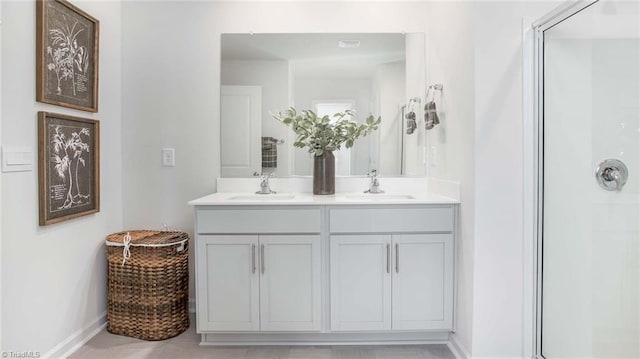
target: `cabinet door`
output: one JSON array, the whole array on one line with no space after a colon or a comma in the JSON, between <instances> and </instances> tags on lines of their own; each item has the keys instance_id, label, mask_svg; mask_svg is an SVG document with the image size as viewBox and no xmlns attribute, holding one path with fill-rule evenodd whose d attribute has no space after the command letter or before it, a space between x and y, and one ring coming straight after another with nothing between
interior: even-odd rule
<instances>
[{"instance_id":1,"label":"cabinet door","mask_svg":"<svg viewBox=\"0 0 640 359\"><path fill-rule=\"evenodd\" d=\"M391 236L387 235L335 235L330 237L331 295L331 330L337 331L372 330L391 330L391 260L390 256Z\"/></svg>"},{"instance_id":2,"label":"cabinet door","mask_svg":"<svg viewBox=\"0 0 640 359\"><path fill-rule=\"evenodd\" d=\"M412 234L410 235L393 235L393 255L394 259L392 300L393 304L392 314L394 330L452 329L453 281L453 234Z\"/></svg>"},{"instance_id":3,"label":"cabinet door","mask_svg":"<svg viewBox=\"0 0 640 359\"><path fill-rule=\"evenodd\" d=\"M252 235L199 235L197 250L197 302L198 330L225 331L259 331L259 275L257 265L258 236Z\"/></svg>"},{"instance_id":4,"label":"cabinet door","mask_svg":"<svg viewBox=\"0 0 640 359\"><path fill-rule=\"evenodd\" d=\"M260 236L260 267L261 277L260 281L261 331L320 331L321 297L320 291L321 273L321 264L320 237L316 235L275 235L271 236Z\"/></svg>"}]
</instances>

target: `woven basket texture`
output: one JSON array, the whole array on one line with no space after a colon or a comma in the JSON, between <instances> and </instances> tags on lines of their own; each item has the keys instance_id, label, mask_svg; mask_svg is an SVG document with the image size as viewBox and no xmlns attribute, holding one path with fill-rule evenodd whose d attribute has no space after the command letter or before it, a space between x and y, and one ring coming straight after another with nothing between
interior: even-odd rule
<instances>
[{"instance_id":1,"label":"woven basket texture","mask_svg":"<svg viewBox=\"0 0 640 359\"><path fill-rule=\"evenodd\" d=\"M107 330L112 333L147 340L161 340L176 336L185 331L189 326L188 299L188 235L183 232L138 230L111 234L107 238L107 242L123 243L125 234L129 233L131 237L130 256L123 266L123 246L106 245L108 266L108 295ZM133 246L141 244L157 245L175 243L175 245L156 247ZM183 251L178 251L181 241L186 240Z\"/></svg>"}]
</instances>

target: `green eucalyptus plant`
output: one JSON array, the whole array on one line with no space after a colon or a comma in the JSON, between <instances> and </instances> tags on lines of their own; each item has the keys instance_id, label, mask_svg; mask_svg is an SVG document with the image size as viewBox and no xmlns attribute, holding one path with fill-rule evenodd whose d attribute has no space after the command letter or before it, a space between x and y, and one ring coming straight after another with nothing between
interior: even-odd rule
<instances>
[{"instance_id":1,"label":"green eucalyptus plant","mask_svg":"<svg viewBox=\"0 0 640 359\"><path fill-rule=\"evenodd\" d=\"M334 114L332 119L327 115L320 117L310 110L303 110L300 114L292 107L282 113L272 114L275 119L291 127L297 135L294 146L299 148L308 147L310 152L315 156L322 156L325 151L335 151L341 149L342 143L347 148L351 148L357 138L366 136L377 129L382 120L379 116L376 120L372 114L366 118L365 123L359 124L355 121L351 119L355 114L353 110L348 110Z\"/></svg>"}]
</instances>

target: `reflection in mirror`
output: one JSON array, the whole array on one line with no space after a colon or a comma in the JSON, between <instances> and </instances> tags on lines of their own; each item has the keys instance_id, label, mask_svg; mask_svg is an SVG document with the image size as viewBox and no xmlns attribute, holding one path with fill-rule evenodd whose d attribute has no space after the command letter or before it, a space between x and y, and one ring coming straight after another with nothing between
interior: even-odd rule
<instances>
[{"instance_id":1,"label":"reflection in mirror","mask_svg":"<svg viewBox=\"0 0 640 359\"><path fill-rule=\"evenodd\" d=\"M312 175L313 156L304 148L296 148L292 145L295 135L291 129L272 118L272 114L294 107L298 110L309 109L321 115L329 115L349 109L356 112L355 120L362 123L369 114L383 117L380 129L367 137L358 139L353 147L336 152L336 172L338 176L363 175L375 168L381 175L424 174L422 158L424 151L420 145L421 131L407 135L405 116L407 100L407 67L424 67L423 61L406 60L407 46L420 46L422 49L411 49L412 53L424 53L424 39L422 34L223 34L221 52L221 173L223 177L251 177L254 172L273 173L279 177Z\"/></svg>"}]
</instances>

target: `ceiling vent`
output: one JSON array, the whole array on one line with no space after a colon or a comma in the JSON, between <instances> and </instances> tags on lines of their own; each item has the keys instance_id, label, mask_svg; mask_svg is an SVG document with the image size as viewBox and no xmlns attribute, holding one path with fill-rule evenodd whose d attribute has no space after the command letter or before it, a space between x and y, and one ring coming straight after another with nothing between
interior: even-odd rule
<instances>
[{"instance_id":1,"label":"ceiling vent","mask_svg":"<svg viewBox=\"0 0 640 359\"><path fill-rule=\"evenodd\" d=\"M358 40L339 40L338 43L338 47L341 48L358 48L360 45L360 41Z\"/></svg>"}]
</instances>

